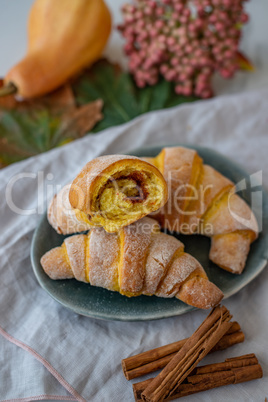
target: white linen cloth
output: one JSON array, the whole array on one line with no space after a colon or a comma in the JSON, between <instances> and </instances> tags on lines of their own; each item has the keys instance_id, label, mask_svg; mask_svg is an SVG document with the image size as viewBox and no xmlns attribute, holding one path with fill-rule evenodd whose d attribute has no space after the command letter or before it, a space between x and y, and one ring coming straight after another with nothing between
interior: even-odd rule
<instances>
[{"instance_id":1,"label":"white linen cloth","mask_svg":"<svg viewBox=\"0 0 268 402\"><path fill-rule=\"evenodd\" d=\"M1 225L0 248L0 324L2 337L0 337L0 401L46 399L69 399L94 402L123 402L133 400L131 382L126 381L121 368L121 359L133 354L187 337L194 331L207 315L206 311L194 311L186 315L150 322L130 322L102 321L77 315L58 304L41 288L34 277L29 257L32 234L40 218L40 214L19 215L11 210L6 201L7 184L18 174L43 172L45 183L50 185L64 184L72 179L87 161L101 154L118 153L145 145L189 143L210 147L228 156L245 167L251 174L263 169L263 180L266 188L268 184L268 87L260 91L245 94L224 96L210 100L197 102L143 115L127 124L115 127L96 135L90 135L73 143L8 167L0 171L0 217ZM227 350L208 356L204 362L221 361L228 357L255 352L264 370L264 378L253 382L229 386L194 395L187 398L188 402L242 401L263 401L268 395L268 353L267 332L268 294L267 290L268 272L267 268L262 274L237 294L224 302L241 326L246 336L246 341ZM33 176L16 181L12 193L14 204L21 209L38 209L41 214L46 196L37 198L38 182ZM29 350L25 351L11 344L8 339ZM41 359L46 368L34 358ZM46 369L52 372L56 379ZM51 190L47 196L51 197Z\"/></svg>"}]
</instances>

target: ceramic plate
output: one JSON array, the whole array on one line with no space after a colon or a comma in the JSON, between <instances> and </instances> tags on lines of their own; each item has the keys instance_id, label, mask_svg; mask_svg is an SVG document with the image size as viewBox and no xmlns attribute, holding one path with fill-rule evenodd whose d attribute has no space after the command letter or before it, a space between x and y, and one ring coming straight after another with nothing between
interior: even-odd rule
<instances>
[{"instance_id":1,"label":"ceramic plate","mask_svg":"<svg viewBox=\"0 0 268 402\"><path fill-rule=\"evenodd\" d=\"M76 281L75 279L69 280L53 281L45 274L40 264L40 259L43 254L52 248L61 245L65 237L57 234L49 224L45 213L36 229L32 240L31 255L33 269L39 283L48 294L61 304L79 314L101 319L135 321L159 319L183 314L192 310L193 308L178 300L143 296L128 298L117 293ZM267 261L268 229L268 196L263 193L263 230L258 239L252 244L244 272L240 275L234 275L219 268L208 259L210 244L210 239L203 236L196 235L190 236L176 235L185 245L185 250L196 258L205 269L210 280L216 284L223 292L226 298L236 293L254 279L265 267ZM218 170L224 175L236 183L243 179L249 183L248 174L238 165L224 156L208 148L194 146L190 147L196 149L205 162ZM136 149L127 153L138 156L154 156L158 154L163 146ZM250 201L250 190L239 193L246 201ZM252 191L259 190L255 187Z\"/></svg>"}]
</instances>

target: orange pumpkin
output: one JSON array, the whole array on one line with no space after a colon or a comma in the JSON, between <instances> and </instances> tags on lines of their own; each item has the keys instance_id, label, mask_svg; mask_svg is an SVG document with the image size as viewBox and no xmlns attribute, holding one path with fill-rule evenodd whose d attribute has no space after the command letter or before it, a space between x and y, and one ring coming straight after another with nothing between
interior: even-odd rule
<instances>
[{"instance_id":1,"label":"orange pumpkin","mask_svg":"<svg viewBox=\"0 0 268 402\"><path fill-rule=\"evenodd\" d=\"M4 80L4 87L1 92L16 92L24 98L31 98L39 96L54 90L79 71L95 62L101 55L108 39L111 29L111 15L104 1L100 0L36 0L31 9L28 24L28 47L26 56L8 72Z\"/></svg>"}]
</instances>

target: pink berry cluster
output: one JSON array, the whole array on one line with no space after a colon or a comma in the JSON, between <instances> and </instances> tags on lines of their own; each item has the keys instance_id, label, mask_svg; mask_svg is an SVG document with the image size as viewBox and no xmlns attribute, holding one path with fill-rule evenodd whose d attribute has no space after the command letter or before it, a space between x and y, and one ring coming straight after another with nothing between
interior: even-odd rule
<instances>
[{"instance_id":1,"label":"pink berry cluster","mask_svg":"<svg viewBox=\"0 0 268 402\"><path fill-rule=\"evenodd\" d=\"M133 75L138 87L156 84L162 75L165 80L174 82L176 94L195 95L206 99L213 95L211 80L213 74L216 70L225 78L232 77L238 68L237 55L242 25L248 21L248 16L243 9L244 0L137 0L130 4L125 4L122 8L124 22L118 27L126 41L124 48L125 52L129 58L129 70Z\"/></svg>"}]
</instances>

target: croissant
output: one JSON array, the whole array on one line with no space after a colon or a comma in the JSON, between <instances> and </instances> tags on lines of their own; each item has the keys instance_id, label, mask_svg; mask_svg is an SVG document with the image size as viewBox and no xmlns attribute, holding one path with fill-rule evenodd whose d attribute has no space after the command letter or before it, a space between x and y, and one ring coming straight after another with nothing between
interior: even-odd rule
<instances>
[{"instance_id":1,"label":"croissant","mask_svg":"<svg viewBox=\"0 0 268 402\"><path fill-rule=\"evenodd\" d=\"M167 298L175 297L190 305L200 308L207 309L219 303L223 296L221 290L209 280L203 268L195 258L184 252L184 245L174 237L160 232L159 224L153 219L146 217L122 229L117 233L108 233L101 227L93 228L87 235L83 234L71 236L65 239L61 247L54 248L46 253L41 259L41 265L48 276L53 280L74 278L92 285L102 287L129 297L143 295L154 295Z\"/></svg>"},{"instance_id":2,"label":"croissant","mask_svg":"<svg viewBox=\"0 0 268 402\"><path fill-rule=\"evenodd\" d=\"M86 222L94 226L103 226L107 232L115 232L122 227L127 225L158 209L166 203L167 199L167 185L162 175L156 167L149 163L134 156L118 155L113 155L109 156L103 156L90 161L81 171L71 184L69 192L69 200L71 207L84 213L77 218L84 220L86 214Z\"/></svg>"},{"instance_id":3,"label":"croissant","mask_svg":"<svg viewBox=\"0 0 268 402\"><path fill-rule=\"evenodd\" d=\"M185 234L200 234L211 237L211 247L209 257L215 264L228 271L238 274L243 272L251 243L258 237L258 226L255 216L244 200L235 193L235 185L211 166L204 164L198 153L194 150L182 147L175 147L171 148L164 148L156 158L144 158L149 162L155 165L161 172L168 183L169 198L168 203L153 215L160 223L163 228Z\"/></svg>"},{"instance_id":4,"label":"croissant","mask_svg":"<svg viewBox=\"0 0 268 402\"><path fill-rule=\"evenodd\" d=\"M77 209L73 209L69 201L69 191L72 184L68 184L63 187L53 198L48 206L47 217L50 224L59 234L67 235L68 234L77 233L89 230L93 226L87 215Z\"/></svg>"},{"instance_id":5,"label":"croissant","mask_svg":"<svg viewBox=\"0 0 268 402\"><path fill-rule=\"evenodd\" d=\"M198 153L194 150L182 147L175 147L171 148L164 148L156 158L142 158L159 169L168 183L169 198L167 203L152 215L160 223L162 228L186 234L202 234L211 238L211 245L209 257L213 262L222 268L233 273L240 274L244 269L251 244L258 236L258 226L255 216L244 200L235 193L235 185L211 166L204 164ZM90 225L87 215L77 209L73 211L71 206L64 208L57 194L49 207L48 218L53 227L60 233L68 234L80 232L81 223ZM55 211L59 212L57 217ZM64 190L68 192L68 188Z\"/></svg>"}]
</instances>

